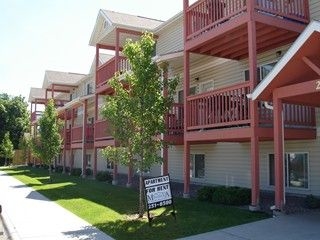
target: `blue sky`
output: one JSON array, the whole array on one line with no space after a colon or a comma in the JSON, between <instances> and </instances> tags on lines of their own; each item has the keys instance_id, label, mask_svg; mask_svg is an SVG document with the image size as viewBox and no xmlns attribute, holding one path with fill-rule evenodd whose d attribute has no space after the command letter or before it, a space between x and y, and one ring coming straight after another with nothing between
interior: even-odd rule
<instances>
[{"instance_id":1,"label":"blue sky","mask_svg":"<svg viewBox=\"0 0 320 240\"><path fill-rule=\"evenodd\" d=\"M163 0L159 1L149 0L0 0L0 7L1 11L0 20L0 92L9 94L14 96L21 95L28 99L30 87L42 87L42 83L45 70L51 70L84 73L88 73L95 52L94 48L88 45L89 41L96 19L99 9L105 9L159 19L166 20L182 10L183 0Z\"/></svg>"}]
</instances>

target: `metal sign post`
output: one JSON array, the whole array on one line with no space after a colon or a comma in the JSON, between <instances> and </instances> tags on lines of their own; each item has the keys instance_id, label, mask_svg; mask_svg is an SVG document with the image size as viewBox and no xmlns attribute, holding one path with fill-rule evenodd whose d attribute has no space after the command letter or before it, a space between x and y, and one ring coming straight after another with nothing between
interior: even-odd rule
<instances>
[{"instance_id":1,"label":"metal sign post","mask_svg":"<svg viewBox=\"0 0 320 240\"><path fill-rule=\"evenodd\" d=\"M174 207L170 183L170 179L169 175L163 175L165 176L161 176L153 178L144 179L145 194L147 211L149 224L151 227L151 222L153 218L154 217L150 217L150 210L154 210L155 209L172 205L173 209L172 213L171 211L172 216L176 219L175 209Z\"/></svg>"}]
</instances>

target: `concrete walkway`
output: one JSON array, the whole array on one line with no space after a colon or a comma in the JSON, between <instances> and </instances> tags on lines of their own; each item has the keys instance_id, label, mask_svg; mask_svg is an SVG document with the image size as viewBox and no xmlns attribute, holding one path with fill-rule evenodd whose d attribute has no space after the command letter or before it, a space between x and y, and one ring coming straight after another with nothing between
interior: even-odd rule
<instances>
[{"instance_id":1,"label":"concrete walkway","mask_svg":"<svg viewBox=\"0 0 320 240\"><path fill-rule=\"evenodd\" d=\"M22 183L14 178L7 175L4 172L0 171L0 203L2 206L2 218L8 230L6 238L17 240L23 239L32 240L57 240L70 239L93 240L108 240L113 239L85 221L48 199L31 188L26 186Z\"/></svg>"},{"instance_id":2,"label":"concrete walkway","mask_svg":"<svg viewBox=\"0 0 320 240\"><path fill-rule=\"evenodd\" d=\"M320 240L320 211L314 211L314 212L286 215L280 215L276 217L251 223L246 224L214 231L193 236L182 239L187 240L259 240Z\"/></svg>"},{"instance_id":3,"label":"concrete walkway","mask_svg":"<svg viewBox=\"0 0 320 240\"><path fill-rule=\"evenodd\" d=\"M0 203L3 209L1 217L4 221L8 234L0 235L0 240L10 239L17 240L23 239L30 240L57 240L70 239L93 240L110 240L112 238L102 232L68 211L43 196L14 178L7 175L0 170ZM182 239L191 240L267 240L320 240L320 211L308 212L310 213L300 214L282 215L272 218L251 223L223 229L184 238ZM0 220L0 233L3 231Z\"/></svg>"}]
</instances>

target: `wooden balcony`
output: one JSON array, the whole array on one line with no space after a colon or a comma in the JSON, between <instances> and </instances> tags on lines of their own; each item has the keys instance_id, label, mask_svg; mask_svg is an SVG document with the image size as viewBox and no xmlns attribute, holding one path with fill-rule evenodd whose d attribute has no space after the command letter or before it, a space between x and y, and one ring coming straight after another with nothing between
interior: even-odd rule
<instances>
[{"instance_id":1,"label":"wooden balcony","mask_svg":"<svg viewBox=\"0 0 320 240\"><path fill-rule=\"evenodd\" d=\"M203 131L213 129L220 129L225 128L229 129L233 127L237 128L250 126L250 105L247 96L250 92L249 83L242 83L230 87L216 90L193 96L189 96L187 99L187 106L189 109L187 121L187 131ZM284 124L286 128L299 129L315 129L315 110L311 107L288 104L284 104ZM259 103L259 121L260 127L265 127L269 128L273 126L273 112L265 107L263 103Z\"/></svg>"},{"instance_id":2,"label":"wooden balcony","mask_svg":"<svg viewBox=\"0 0 320 240\"><path fill-rule=\"evenodd\" d=\"M41 111L35 111L31 113L31 122L33 123L37 121L42 116L43 112Z\"/></svg>"},{"instance_id":3,"label":"wooden balcony","mask_svg":"<svg viewBox=\"0 0 320 240\"><path fill-rule=\"evenodd\" d=\"M249 104L249 100L246 96L250 91L249 83L242 83L228 88L212 91L197 95L188 97L187 102L187 107L190 109L187 120L187 130L198 130L230 126L239 125L247 125L250 123Z\"/></svg>"},{"instance_id":4,"label":"wooden balcony","mask_svg":"<svg viewBox=\"0 0 320 240\"><path fill-rule=\"evenodd\" d=\"M252 12L252 17L256 22L256 40L258 53L268 50L293 42L308 23L310 19L309 12L309 0L200 0L189 6L185 11L187 40L186 38L186 49L198 53L238 60L248 57L248 28L247 23L251 18L249 14Z\"/></svg>"},{"instance_id":5,"label":"wooden balcony","mask_svg":"<svg viewBox=\"0 0 320 240\"><path fill-rule=\"evenodd\" d=\"M97 92L101 92L101 89L105 89L108 81L109 79L113 78L116 71L116 60L114 56L113 58L97 68L96 86ZM130 70L130 65L128 61L125 57L121 56L120 55L117 64L117 68L120 74Z\"/></svg>"},{"instance_id":6,"label":"wooden balcony","mask_svg":"<svg viewBox=\"0 0 320 240\"><path fill-rule=\"evenodd\" d=\"M115 143L113 136L111 134L110 129L108 126L108 122L105 120L99 120L95 122L94 141L95 148L96 147L104 147L110 145L114 145Z\"/></svg>"},{"instance_id":7,"label":"wooden balcony","mask_svg":"<svg viewBox=\"0 0 320 240\"><path fill-rule=\"evenodd\" d=\"M174 102L173 106L169 112L166 117L166 132L164 135L164 139L165 141L170 143L171 144L178 145L183 144L184 124L184 113L183 104L175 103Z\"/></svg>"},{"instance_id":8,"label":"wooden balcony","mask_svg":"<svg viewBox=\"0 0 320 240\"><path fill-rule=\"evenodd\" d=\"M71 140L72 148L82 148L82 145L80 145L83 141L83 126L75 126L77 127L73 127L71 131ZM92 124L86 126L86 137L87 135L86 141L85 143L87 148L90 148L93 143L94 139L93 137L94 135L94 125L90 125Z\"/></svg>"}]
</instances>

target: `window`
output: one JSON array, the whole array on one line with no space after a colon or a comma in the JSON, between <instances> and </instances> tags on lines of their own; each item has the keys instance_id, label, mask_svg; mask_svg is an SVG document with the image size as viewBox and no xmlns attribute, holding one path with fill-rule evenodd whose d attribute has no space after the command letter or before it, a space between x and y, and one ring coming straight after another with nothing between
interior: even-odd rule
<instances>
[{"instance_id":1,"label":"window","mask_svg":"<svg viewBox=\"0 0 320 240\"><path fill-rule=\"evenodd\" d=\"M278 62L271 62L273 63L266 64L261 66L260 69L260 73L261 79L259 80L262 80L269 74L276 64Z\"/></svg>"},{"instance_id":2,"label":"window","mask_svg":"<svg viewBox=\"0 0 320 240\"><path fill-rule=\"evenodd\" d=\"M266 64L259 66L261 67L257 67L257 75L258 81L262 81L271 71L273 69L277 62L273 62L271 63ZM245 82L246 80L247 82L250 78L249 74L249 70L248 69L244 71Z\"/></svg>"},{"instance_id":3,"label":"window","mask_svg":"<svg viewBox=\"0 0 320 240\"><path fill-rule=\"evenodd\" d=\"M205 155L203 154L191 154L190 157L190 177L195 178L204 178L205 176Z\"/></svg>"},{"instance_id":4,"label":"window","mask_svg":"<svg viewBox=\"0 0 320 240\"><path fill-rule=\"evenodd\" d=\"M214 89L214 86L213 81L209 81L209 82L202 83L201 86L201 92L206 92L210 91Z\"/></svg>"},{"instance_id":5,"label":"window","mask_svg":"<svg viewBox=\"0 0 320 240\"><path fill-rule=\"evenodd\" d=\"M308 154L306 153L286 153L285 156L285 166L284 164L285 172L285 186L289 187L298 188L308 188L309 184L308 173L309 165ZM274 173L275 167L274 158L274 154L269 154L269 184L274 186L275 182L275 178Z\"/></svg>"},{"instance_id":6,"label":"window","mask_svg":"<svg viewBox=\"0 0 320 240\"><path fill-rule=\"evenodd\" d=\"M184 97L183 90L179 90L181 91L178 91L178 103L183 103L184 101ZM189 95L195 95L196 93L196 86L192 86L194 87L190 87L189 90Z\"/></svg>"},{"instance_id":7,"label":"window","mask_svg":"<svg viewBox=\"0 0 320 240\"><path fill-rule=\"evenodd\" d=\"M87 83L86 86L86 95L94 94L93 93L93 88L92 83Z\"/></svg>"},{"instance_id":8,"label":"window","mask_svg":"<svg viewBox=\"0 0 320 240\"><path fill-rule=\"evenodd\" d=\"M112 170L114 167L114 163L108 159L106 160L107 164L107 169Z\"/></svg>"},{"instance_id":9,"label":"window","mask_svg":"<svg viewBox=\"0 0 320 240\"><path fill-rule=\"evenodd\" d=\"M86 159L87 167L90 168L91 168L91 155L90 154L86 154Z\"/></svg>"}]
</instances>

